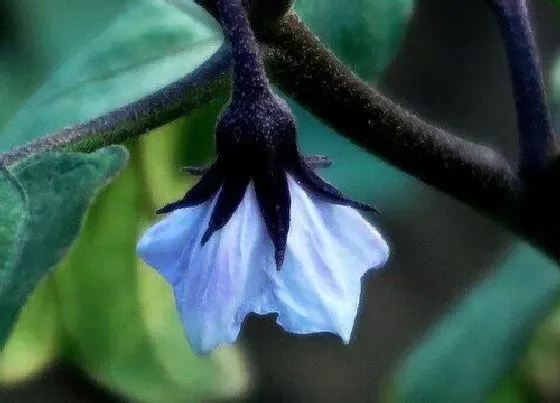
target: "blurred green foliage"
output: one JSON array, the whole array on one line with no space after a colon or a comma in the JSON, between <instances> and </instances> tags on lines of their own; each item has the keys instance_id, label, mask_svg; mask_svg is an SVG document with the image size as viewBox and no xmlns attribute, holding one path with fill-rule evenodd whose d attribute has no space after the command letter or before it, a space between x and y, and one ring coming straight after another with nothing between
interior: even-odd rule
<instances>
[{"instance_id":1,"label":"blurred green foliage","mask_svg":"<svg viewBox=\"0 0 560 403\"><path fill-rule=\"evenodd\" d=\"M404 36L405 28L413 11L413 0L354 0L350 3L342 1L306 0L298 0L296 4L296 9L303 19L327 46L360 76L369 80L375 80L393 58L395 51Z\"/></svg>"},{"instance_id":2,"label":"blurred green foliage","mask_svg":"<svg viewBox=\"0 0 560 403\"><path fill-rule=\"evenodd\" d=\"M513 371L511 375L508 376L501 381L493 394L485 399L490 403L522 403L538 401L538 397L535 395L534 391L526 381L523 375L520 371Z\"/></svg>"},{"instance_id":3,"label":"blurred green foliage","mask_svg":"<svg viewBox=\"0 0 560 403\"><path fill-rule=\"evenodd\" d=\"M549 311L553 303L557 300L560 287L560 274L554 264L525 244L520 244L510 254L500 267L463 299L446 316L429 334L425 341L412 351L397 376L395 384L395 399L400 402L466 402L484 401L511 368L517 363L534 332L535 327Z\"/></svg>"},{"instance_id":4,"label":"blurred green foliage","mask_svg":"<svg viewBox=\"0 0 560 403\"><path fill-rule=\"evenodd\" d=\"M85 42L92 38L120 13L128 4L132 4L135 0L112 0L84 1L50 0L46 2L39 0L4 1L0 7L1 24L0 31L0 93L4 95L0 107L0 125L4 124L9 117L18 110L33 93L40 84L66 60L83 46ZM0 152L4 151L4 136L0 135Z\"/></svg>"},{"instance_id":5,"label":"blurred green foliage","mask_svg":"<svg viewBox=\"0 0 560 403\"><path fill-rule=\"evenodd\" d=\"M49 365L57 354L60 346L59 339L59 321L57 305L57 291L52 276L46 276L29 298L19 314L19 318L12 331L11 336L0 355L0 380L4 383L15 383L22 379Z\"/></svg>"}]
</instances>

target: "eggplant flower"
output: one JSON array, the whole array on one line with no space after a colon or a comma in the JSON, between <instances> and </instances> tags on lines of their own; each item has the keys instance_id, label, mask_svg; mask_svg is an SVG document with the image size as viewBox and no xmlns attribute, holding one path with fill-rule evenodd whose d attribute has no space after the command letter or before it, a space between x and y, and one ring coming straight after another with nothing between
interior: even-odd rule
<instances>
[{"instance_id":1,"label":"eggplant flower","mask_svg":"<svg viewBox=\"0 0 560 403\"><path fill-rule=\"evenodd\" d=\"M137 245L138 254L172 285L177 307L193 351L207 355L220 345L233 343L237 339L243 319L251 312L261 315L275 313L277 323L286 330L298 334L329 332L338 334L345 343L349 342L359 304L362 277L368 270L382 266L388 258L388 246L377 231L356 210L375 211L373 207L351 200L315 174L313 168L317 161L302 157L296 146L296 127L293 115L285 102L275 94L270 87L240 0L219 0L223 27L233 47L234 83L232 96L216 127L217 159L204 173L199 181L182 199L167 205L158 212L169 214L145 233Z\"/></svg>"},{"instance_id":2,"label":"eggplant flower","mask_svg":"<svg viewBox=\"0 0 560 403\"><path fill-rule=\"evenodd\" d=\"M355 209L373 211L369 206L350 200L317 175L295 148L295 133L286 133L284 128L294 128L293 124L275 124L280 120L274 119L258 134L239 136L231 133L229 121L238 128L241 114L233 106L226 111L217 128L218 159L183 199L165 206L160 212L170 214L146 232L138 244L138 252L147 263L157 269L173 287L177 307L193 350L200 354L208 354L219 345L232 343L237 339L243 319L251 312L262 315L277 312L276 322L288 331L299 334L329 332L338 334L345 343L349 342L360 299L361 279L368 270L382 266L388 258L388 246L377 231ZM266 105L261 109L255 104L251 116L266 111ZM288 123L291 115L286 113Z\"/></svg>"}]
</instances>

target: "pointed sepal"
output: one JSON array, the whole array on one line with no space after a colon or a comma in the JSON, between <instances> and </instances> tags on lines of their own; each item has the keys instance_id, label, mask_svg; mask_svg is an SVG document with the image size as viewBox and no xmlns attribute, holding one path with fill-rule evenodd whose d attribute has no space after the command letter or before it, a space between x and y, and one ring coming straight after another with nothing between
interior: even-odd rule
<instances>
[{"instance_id":1,"label":"pointed sepal","mask_svg":"<svg viewBox=\"0 0 560 403\"><path fill-rule=\"evenodd\" d=\"M249 175L239 174L230 174L226 179L221 189L214 207L212 213L208 226L201 240L201 244L205 244L215 232L223 228L237 209L243 198L246 192L250 179Z\"/></svg>"},{"instance_id":2,"label":"pointed sepal","mask_svg":"<svg viewBox=\"0 0 560 403\"><path fill-rule=\"evenodd\" d=\"M275 261L276 267L279 271L284 261L290 221L290 194L286 174L282 168L277 168L269 172L258 174L254 177L256 195L265 224L270 238L275 248Z\"/></svg>"},{"instance_id":3,"label":"pointed sepal","mask_svg":"<svg viewBox=\"0 0 560 403\"><path fill-rule=\"evenodd\" d=\"M215 194L218 192L223 181L224 173L220 163L216 162L208 168L207 172L201 178L198 183L193 186L185 195L182 199L172 203L170 203L157 211L158 214L170 213L178 209L196 206L210 199Z\"/></svg>"},{"instance_id":4,"label":"pointed sepal","mask_svg":"<svg viewBox=\"0 0 560 403\"><path fill-rule=\"evenodd\" d=\"M324 200L331 203L341 205L348 206L358 210L372 212L379 214L378 210L373 206L352 200L346 196L332 185L324 180L313 171L300 155L289 168L290 172L301 185L308 191L316 194Z\"/></svg>"}]
</instances>

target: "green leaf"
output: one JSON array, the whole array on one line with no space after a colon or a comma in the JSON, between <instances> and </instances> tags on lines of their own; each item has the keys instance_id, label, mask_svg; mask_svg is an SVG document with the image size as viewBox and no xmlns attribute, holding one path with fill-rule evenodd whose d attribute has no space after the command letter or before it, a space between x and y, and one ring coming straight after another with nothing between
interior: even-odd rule
<instances>
[{"instance_id":1,"label":"green leaf","mask_svg":"<svg viewBox=\"0 0 560 403\"><path fill-rule=\"evenodd\" d=\"M19 259L20 251L23 240L23 233L28 219L28 203L25 191L14 175L4 166L0 165L0 245L2 252L2 258L0 261L0 275L5 276L5 268L10 266ZM4 278L0 277L3 281Z\"/></svg>"},{"instance_id":2,"label":"green leaf","mask_svg":"<svg viewBox=\"0 0 560 403\"><path fill-rule=\"evenodd\" d=\"M170 287L154 270L141 264L136 255L135 247L139 233L147 224L147 217L153 218L153 208L144 195L144 169L139 160L140 152L135 152L129 167L112 187L105 189L90 210L83 232L66 259L56 272L56 279L68 356L95 379L134 401L161 403L165 402L196 401L222 394L230 395L243 381L242 361L233 349L208 358L200 358L190 350L172 298ZM167 140L168 136L151 136L157 140ZM165 154L159 154L159 163L165 163ZM159 177L158 181L166 181L165 177Z\"/></svg>"},{"instance_id":3,"label":"green leaf","mask_svg":"<svg viewBox=\"0 0 560 403\"><path fill-rule=\"evenodd\" d=\"M413 0L356 0L349 2L337 0L301 0L296 2L296 9L302 18L319 37L332 49L334 53L355 70L357 74L369 80L375 80L392 59L398 46L404 36L405 28L411 16L413 7Z\"/></svg>"},{"instance_id":4,"label":"green leaf","mask_svg":"<svg viewBox=\"0 0 560 403\"><path fill-rule=\"evenodd\" d=\"M11 168L11 173L3 168L0 184L0 346L4 344L21 308L41 280L62 257L78 233L81 225L81 220L91 198L98 188L115 176L127 160L127 151L121 147L115 146L106 148L92 154L72 154L51 153L27 159Z\"/></svg>"},{"instance_id":5,"label":"green leaf","mask_svg":"<svg viewBox=\"0 0 560 403\"><path fill-rule=\"evenodd\" d=\"M211 55L219 47L220 37L208 18L204 19L201 13L190 7L183 12L164 2L140 1L134 3L113 22L105 31L95 38L46 82L42 87L10 121L0 135L0 153L63 127L86 121L144 96L185 75Z\"/></svg>"},{"instance_id":6,"label":"green leaf","mask_svg":"<svg viewBox=\"0 0 560 403\"><path fill-rule=\"evenodd\" d=\"M50 74L101 30L110 22L129 4L136 0L81 0L77 1L59 0L50 0L46 2L34 0L19 0L15 2L4 2L0 9L1 19L4 24L0 29L3 33L0 60L0 92L2 99L0 106L0 127L3 127L6 122L37 89Z\"/></svg>"},{"instance_id":7,"label":"green leaf","mask_svg":"<svg viewBox=\"0 0 560 403\"><path fill-rule=\"evenodd\" d=\"M5 168L0 165L0 347L4 344L13 323L18 310L25 301L27 294L20 298L10 295L11 291L10 284L18 274L16 270L22 255L26 241L25 234L29 218L27 199L24 189L14 176Z\"/></svg>"},{"instance_id":8,"label":"green leaf","mask_svg":"<svg viewBox=\"0 0 560 403\"><path fill-rule=\"evenodd\" d=\"M477 402L484 401L524 352L536 326L557 300L560 287L560 273L553 263L526 245L520 245L498 270L467 295L430 333L426 339L411 353L397 375L394 387L395 401L408 403L421 402Z\"/></svg>"}]
</instances>

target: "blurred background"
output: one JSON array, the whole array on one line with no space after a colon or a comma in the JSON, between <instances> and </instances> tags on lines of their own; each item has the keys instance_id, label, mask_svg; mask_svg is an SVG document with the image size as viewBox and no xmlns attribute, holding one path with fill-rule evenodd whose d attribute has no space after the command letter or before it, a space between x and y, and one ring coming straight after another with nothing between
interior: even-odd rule
<instances>
[{"instance_id":1,"label":"blurred background","mask_svg":"<svg viewBox=\"0 0 560 403\"><path fill-rule=\"evenodd\" d=\"M66 259L45 279L26 307L7 347L0 355L0 402L179 402L184 401L365 402L382 400L405 356L421 342L435 323L458 314L451 308L487 278L521 266L530 272L553 270L552 262L469 208L407 176L349 143L294 104L302 149L308 153L330 155L336 163L322 174L352 197L375 204L383 213L375 222L392 246L392 258L385 268L364 278L363 299L352 342L348 347L332 335L296 336L283 332L271 318L249 317L237 344L204 359L193 356L184 339L169 289L157 274L134 258L134 244L139 234L154 218L153 210L170 200L179 198L195 179L178 173L182 165L207 162L213 158L212 127L226 96L128 146L133 156L126 171L98 197L87 216L83 232ZM14 145L11 133L28 131L33 137L96 116L152 91L177 78L204 60L221 42L215 24L187 0L177 0L171 16L154 13L155 1L73 0L5 0L0 3L0 125L0 152ZM498 29L484 0L363 0L347 3L325 0L296 0L296 9L323 40L362 77L408 109L458 135L494 147L514 162L517 154L516 120L505 56ZM494 401L560 401L560 311L548 303L546 317L538 316L539 326L521 346L520 359L497 386ZM554 70L560 54L560 8L545 0L532 0L530 7L554 116L560 117L555 104ZM489 322L480 319L462 337L476 341ZM518 287L507 293L515 310ZM134 3L146 3L141 10Z\"/></svg>"}]
</instances>

